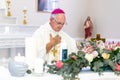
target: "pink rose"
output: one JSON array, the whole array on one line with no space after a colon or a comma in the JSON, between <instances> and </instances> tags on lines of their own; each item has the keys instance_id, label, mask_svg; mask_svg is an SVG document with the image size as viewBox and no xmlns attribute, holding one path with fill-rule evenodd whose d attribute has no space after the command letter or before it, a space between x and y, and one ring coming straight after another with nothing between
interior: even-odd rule
<instances>
[{"instance_id":1,"label":"pink rose","mask_svg":"<svg viewBox=\"0 0 120 80\"><path fill-rule=\"evenodd\" d=\"M120 42L118 42L117 45L118 46L120 47Z\"/></svg>"},{"instance_id":2,"label":"pink rose","mask_svg":"<svg viewBox=\"0 0 120 80\"><path fill-rule=\"evenodd\" d=\"M89 46L87 49L88 54L89 53L92 53L94 50L93 46Z\"/></svg>"},{"instance_id":3,"label":"pink rose","mask_svg":"<svg viewBox=\"0 0 120 80\"><path fill-rule=\"evenodd\" d=\"M120 65L118 64L116 64L116 70L119 71L120 71Z\"/></svg>"},{"instance_id":4,"label":"pink rose","mask_svg":"<svg viewBox=\"0 0 120 80\"><path fill-rule=\"evenodd\" d=\"M61 62L60 60L56 62L56 67L59 69L61 69L63 66L62 60Z\"/></svg>"},{"instance_id":5,"label":"pink rose","mask_svg":"<svg viewBox=\"0 0 120 80\"><path fill-rule=\"evenodd\" d=\"M94 56L94 58L98 56L98 52L97 51L93 51L92 53Z\"/></svg>"}]
</instances>

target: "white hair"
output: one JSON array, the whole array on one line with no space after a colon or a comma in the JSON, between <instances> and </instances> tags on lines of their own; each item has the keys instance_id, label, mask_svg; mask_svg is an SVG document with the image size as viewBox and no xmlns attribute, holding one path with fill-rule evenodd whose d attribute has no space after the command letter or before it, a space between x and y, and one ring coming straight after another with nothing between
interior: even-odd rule
<instances>
[{"instance_id":1,"label":"white hair","mask_svg":"<svg viewBox=\"0 0 120 80\"><path fill-rule=\"evenodd\" d=\"M57 14L51 14L50 18L56 19L55 18Z\"/></svg>"}]
</instances>

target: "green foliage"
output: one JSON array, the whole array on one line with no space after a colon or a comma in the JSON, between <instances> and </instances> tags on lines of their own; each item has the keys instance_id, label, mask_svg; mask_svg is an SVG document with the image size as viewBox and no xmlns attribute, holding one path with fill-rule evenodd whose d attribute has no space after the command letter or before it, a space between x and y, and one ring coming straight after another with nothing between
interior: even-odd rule
<instances>
[{"instance_id":1,"label":"green foliage","mask_svg":"<svg viewBox=\"0 0 120 80\"><path fill-rule=\"evenodd\" d=\"M32 72L32 71L28 69L26 72L26 73L31 74Z\"/></svg>"},{"instance_id":2,"label":"green foliage","mask_svg":"<svg viewBox=\"0 0 120 80\"><path fill-rule=\"evenodd\" d=\"M104 46L102 45L102 49L100 45L101 45L101 42L100 41L98 45L97 43L99 42L95 41L89 41L91 42L87 42L91 45L89 46L93 46L95 52L96 50L98 52L98 56L93 59L90 63L90 67L92 71L97 72L99 72L100 76L102 72L107 71L112 71L116 73L118 76L120 73L120 71L118 71L117 72L116 67L117 69L116 64L119 64L120 66L120 46L119 48L116 44L116 46L112 45L114 47L111 47L111 49L106 49L105 46ZM102 54L105 53L111 55L106 59L104 58ZM85 43L83 47L87 46L86 45ZM107 46L111 46L111 45L107 45ZM106 45L105 44L105 43L102 43L103 44Z\"/></svg>"},{"instance_id":3,"label":"green foliage","mask_svg":"<svg viewBox=\"0 0 120 80\"><path fill-rule=\"evenodd\" d=\"M73 80L73 78L74 78L78 75L82 68L88 66L89 64L89 62L85 59L84 55L85 56L83 52L81 51L76 52L78 53L71 53L66 61L63 62L63 67L60 69L59 70L56 66L54 62L52 65L48 65L49 69L48 70L49 73L61 75L64 79L67 78L67 79L70 78L68 79ZM74 55L74 59L73 57Z\"/></svg>"},{"instance_id":4,"label":"green foliage","mask_svg":"<svg viewBox=\"0 0 120 80\"><path fill-rule=\"evenodd\" d=\"M50 65L48 65L49 69L48 70L49 73L61 75L64 79L74 80L74 79L79 73L82 69L83 68L89 66L92 71L97 72L98 72L101 76L102 72L107 71L112 71L116 73L114 74L120 75L120 45L116 46L118 45L112 45L113 46L109 49L105 47L105 43L102 42L92 41L85 42L87 41L84 42L81 42L81 45L78 47L80 47L78 52L76 53L72 53L69 55L67 60L63 62L63 67L60 69L56 67L55 62ZM107 46L108 46L112 46L111 45L108 44ZM87 53L87 58L86 56ZM96 54L97 52L97 56ZM92 57L91 55L92 53Z\"/></svg>"}]
</instances>

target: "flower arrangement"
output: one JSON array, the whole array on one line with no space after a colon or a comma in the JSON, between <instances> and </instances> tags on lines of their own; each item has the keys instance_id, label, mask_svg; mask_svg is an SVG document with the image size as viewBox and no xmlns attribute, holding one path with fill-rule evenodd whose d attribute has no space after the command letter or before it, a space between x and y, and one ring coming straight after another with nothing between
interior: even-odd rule
<instances>
[{"instance_id":1,"label":"flower arrangement","mask_svg":"<svg viewBox=\"0 0 120 80\"><path fill-rule=\"evenodd\" d=\"M120 73L120 42L116 43L113 42L109 43L105 43L102 41L84 41L82 42L78 45L76 45L80 48L79 49L77 53L71 53L66 61L60 61L54 62L53 60L52 64L48 65L48 71L49 73L61 75L64 79L64 80L68 79L66 80L75 80L76 77L82 69L83 68L88 66L89 68L90 66L91 71L98 72L101 76L102 72L107 71L111 71L115 72L115 74L119 75Z\"/></svg>"},{"instance_id":2,"label":"flower arrangement","mask_svg":"<svg viewBox=\"0 0 120 80\"><path fill-rule=\"evenodd\" d=\"M62 61L52 62L52 64L47 66L49 67L48 71L49 73L61 75L62 76L64 80L74 80L78 77L77 76L83 67L87 67L89 63L87 60L86 58L85 60L85 54L84 54L80 51L76 52L78 53L71 53L66 61Z\"/></svg>"},{"instance_id":3,"label":"flower arrangement","mask_svg":"<svg viewBox=\"0 0 120 80\"><path fill-rule=\"evenodd\" d=\"M105 43L102 41L88 41L86 42L87 41L81 43L82 47L81 45L81 49L85 54L85 58L89 61L90 65L89 65L92 71L96 72L100 72L98 73L101 74L101 72L108 71L114 71L118 76L120 73L120 42L116 43L112 42L113 43Z\"/></svg>"}]
</instances>

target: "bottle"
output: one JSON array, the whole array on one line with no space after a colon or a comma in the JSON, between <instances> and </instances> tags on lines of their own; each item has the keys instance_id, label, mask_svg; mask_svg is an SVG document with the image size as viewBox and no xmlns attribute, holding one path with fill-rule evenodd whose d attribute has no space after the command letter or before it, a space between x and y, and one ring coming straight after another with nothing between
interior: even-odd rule
<instances>
[{"instance_id":1,"label":"bottle","mask_svg":"<svg viewBox=\"0 0 120 80\"><path fill-rule=\"evenodd\" d=\"M64 61L68 58L67 57L68 52L67 45L65 42L61 42L60 47L60 53L59 57L60 55L60 60L63 61Z\"/></svg>"}]
</instances>

